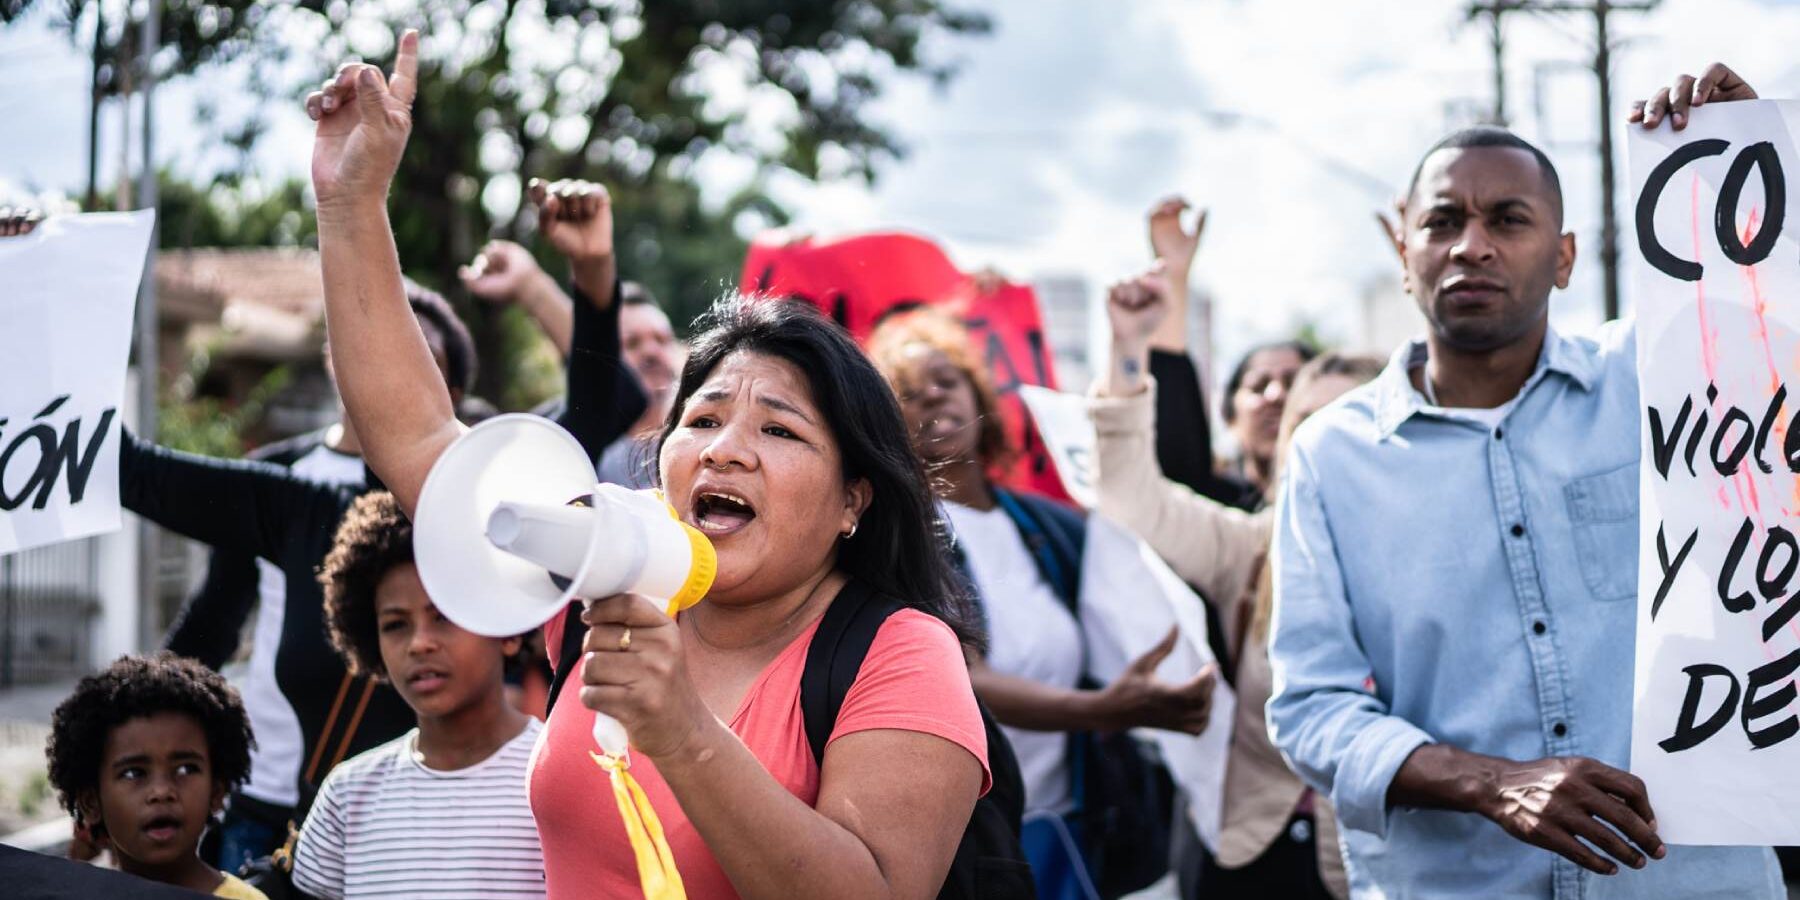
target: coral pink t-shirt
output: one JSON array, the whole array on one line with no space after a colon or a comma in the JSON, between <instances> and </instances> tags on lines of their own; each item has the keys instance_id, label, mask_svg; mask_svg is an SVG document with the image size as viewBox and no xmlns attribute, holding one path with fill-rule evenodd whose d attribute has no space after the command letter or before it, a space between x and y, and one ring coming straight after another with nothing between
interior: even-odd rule
<instances>
[{"instance_id":1,"label":"coral pink t-shirt","mask_svg":"<svg viewBox=\"0 0 1800 900\"><path fill-rule=\"evenodd\" d=\"M642 897L636 864L606 776L591 758L593 712L580 703L581 678L573 674L566 681L532 757L528 778L530 802L541 840L548 898ZM944 623L918 610L901 609L884 621L842 706L830 739L872 729L897 729L936 735L963 747L982 762L984 794L989 784L985 733L958 640ZM745 694L728 725L783 787L810 805L816 804L821 777L806 738L800 702L800 679L815 624L804 631L769 664ZM634 753L631 770L658 814L689 898L730 898L738 895L649 758ZM562 644L563 618L546 627L546 645L554 651ZM919 773L922 787L930 783L930 773Z\"/></svg>"}]
</instances>

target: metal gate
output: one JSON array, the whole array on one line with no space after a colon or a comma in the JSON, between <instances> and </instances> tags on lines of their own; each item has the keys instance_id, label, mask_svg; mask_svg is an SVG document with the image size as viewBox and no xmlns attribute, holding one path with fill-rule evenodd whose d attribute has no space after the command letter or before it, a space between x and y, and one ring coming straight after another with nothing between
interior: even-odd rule
<instances>
[{"instance_id":1,"label":"metal gate","mask_svg":"<svg viewBox=\"0 0 1800 900\"><path fill-rule=\"evenodd\" d=\"M78 677L87 671L90 624L100 607L98 539L85 539L0 556L0 687L58 681Z\"/></svg>"}]
</instances>

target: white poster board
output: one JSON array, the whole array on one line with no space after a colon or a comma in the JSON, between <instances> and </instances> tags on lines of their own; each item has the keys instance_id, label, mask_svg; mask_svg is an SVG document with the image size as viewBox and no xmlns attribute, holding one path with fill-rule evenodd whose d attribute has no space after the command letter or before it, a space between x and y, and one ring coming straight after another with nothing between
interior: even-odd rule
<instances>
[{"instance_id":1,"label":"white poster board","mask_svg":"<svg viewBox=\"0 0 1800 900\"><path fill-rule=\"evenodd\" d=\"M0 554L115 530L120 526L118 464L125 377L137 290L144 270L154 213L146 211L49 218L27 236L0 238Z\"/></svg>"},{"instance_id":2,"label":"white poster board","mask_svg":"<svg viewBox=\"0 0 1800 900\"><path fill-rule=\"evenodd\" d=\"M1215 662L1208 643L1204 603L1137 535L1095 513L1088 516L1080 592L1081 615L1091 676L1109 683L1132 661L1159 643L1177 624L1182 632L1171 654L1158 666L1157 677L1172 682L1190 681L1207 663ZM1215 683L1207 728L1198 737L1164 730L1143 730L1139 735L1155 742L1174 780L1188 798L1188 813L1203 842L1216 853L1221 829L1224 783L1237 698L1221 673Z\"/></svg>"},{"instance_id":3,"label":"white poster board","mask_svg":"<svg viewBox=\"0 0 1800 900\"><path fill-rule=\"evenodd\" d=\"M1062 392L1035 385L1020 384L1018 390L1047 449L1064 488L1077 503L1090 510L1097 508L1096 438L1094 428L1087 412L1087 399L1081 395Z\"/></svg>"},{"instance_id":4,"label":"white poster board","mask_svg":"<svg viewBox=\"0 0 1800 900\"><path fill-rule=\"evenodd\" d=\"M1759 845L1800 844L1800 708L1793 679L1800 667L1800 478L1800 379L1800 199L1800 163L1791 129L1800 121L1800 104L1756 101L1702 107L1684 131L1628 129L1638 245L1627 250L1636 264L1637 354L1642 406L1640 564L1631 769L1646 782L1661 836L1672 844Z\"/></svg>"}]
</instances>

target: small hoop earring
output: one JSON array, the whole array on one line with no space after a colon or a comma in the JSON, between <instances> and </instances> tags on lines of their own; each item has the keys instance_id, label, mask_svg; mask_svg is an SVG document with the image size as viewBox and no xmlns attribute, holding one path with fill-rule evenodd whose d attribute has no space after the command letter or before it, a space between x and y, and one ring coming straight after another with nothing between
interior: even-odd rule
<instances>
[{"instance_id":1,"label":"small hoop earring","mask_svg":"<svg viewBox=\"0 0 1800 900\"><path fill-rule=\"evenodd\" d=\"M856 534L860 523L859 522L853 522L849 530L841 535L842 539L847 540L853 538Z\"/></svg>"}]
</instances>

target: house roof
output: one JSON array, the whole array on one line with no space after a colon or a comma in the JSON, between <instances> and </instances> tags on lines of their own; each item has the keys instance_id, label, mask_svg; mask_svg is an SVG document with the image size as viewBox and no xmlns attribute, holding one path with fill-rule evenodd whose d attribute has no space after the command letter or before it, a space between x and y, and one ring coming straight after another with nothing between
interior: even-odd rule
<instances>
[{"instance_id":1,"label":"house roof","mask_svg":"<svg viewBox=\"0 0 1800 900\"><path fill-rule=\"evenodd\" d=\"M298 358L317 352L324 307L318 251L305 248L204 248L158 252L155 266L159 319L165 327L220 325L226 341L220 352L273 360Z\"/></svg>"}]
</instances>

